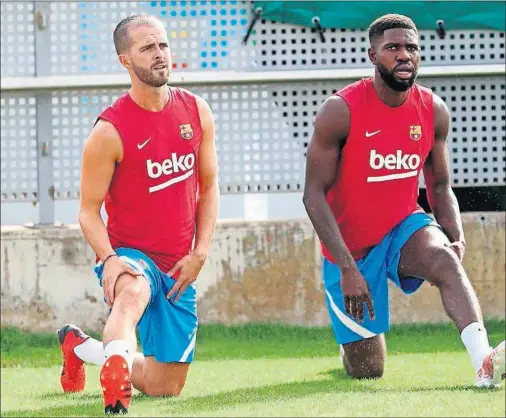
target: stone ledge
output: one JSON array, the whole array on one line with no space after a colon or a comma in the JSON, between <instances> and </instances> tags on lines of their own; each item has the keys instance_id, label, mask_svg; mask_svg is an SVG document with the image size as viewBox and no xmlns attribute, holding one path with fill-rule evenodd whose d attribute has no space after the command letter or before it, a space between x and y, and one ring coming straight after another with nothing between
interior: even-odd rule
<instances>
[{"instance_id":1,"label":"stone ledge","mask_svg":"<svg viewBox=\"0 0 506 418\"><path fill-rule=\"evenodd\" d=\"M312 326L328 325L329 321L320 274L321 254L319 243L309 220L298 220L249 222L241 220L219 222L208 259L197 282L198 311L201 323L241 324L255 322L265 322ZM11 325L34 330L52 330L66 322L75 322L88 329L101 331L108 312L101 290L93 273L94 255L85 241L78 225L66 225L59 227L46 227L2 226L1 231L2 326ZM464 263L467 272L477 292L486 317L505 317L505 213L467 213L462 215L467 242L467 250ZM437 289L425 284L415 295L406 296L390 283L391 323L412 322L439 322L448 320L443 310Z\"/></svg>"}]
</instances>

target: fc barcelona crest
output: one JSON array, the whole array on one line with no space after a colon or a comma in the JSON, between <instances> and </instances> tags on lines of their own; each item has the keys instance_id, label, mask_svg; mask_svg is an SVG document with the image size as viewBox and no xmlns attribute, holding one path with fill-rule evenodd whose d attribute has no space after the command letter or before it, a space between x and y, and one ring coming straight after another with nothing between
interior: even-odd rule
<instances>
[{"instance_id":1,"label":"fc barcelona crest","mask_svg":"<svg viewBox=\"0 0 506 418\"><path fill-rule=\"evenodd\" d=\"M183 139L188 140L192 139L193 137L193 130L191 124L183 124L179 125L180 130L180 134Z\"/></svg>"},{"instance_id":2,"label":"fc barcelona crest","mask_svg":"<svg viewBox=\"0 0 506 418\"><path fill-rule=\"evenodd\" d=\"M411 125L410 128L410 138L415 141L417 141L421 139L422 133L421 126L419 125Z\"/></svg>"}]
</instances>

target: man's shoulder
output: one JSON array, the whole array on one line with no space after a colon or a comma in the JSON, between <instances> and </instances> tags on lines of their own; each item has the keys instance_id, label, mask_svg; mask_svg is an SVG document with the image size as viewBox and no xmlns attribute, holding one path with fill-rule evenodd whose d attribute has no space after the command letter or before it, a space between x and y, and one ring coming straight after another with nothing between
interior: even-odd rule
<instances>
[{"instance_id":1,"label":"man's shoulder","mask_svg":"<svg viewBox=\"0 0 506 418\"><path fill-rule=\"evenodd\" d=\"M333 96L337 96L343 99L347 103L348 107L353 106L357 103L361 102L367 93L368 89L372 82L372 77L363 78L356 81L347 85L335 92Z\"/></svg>"},{"instance_id":2,"label":"man's shoulder","mask_svg":"<svg viewBox=\"0 0 506 418\"><path fill-rule=\"evenodd\" d=\"M187 89L180 87L169 86L169 90L172 100L176 101L180 100L188 104L192 107L196 106L200 113L208 110L209 106L208 102L201 96Z\"/></svg>"},{"instance_id":3,"label":"man's shoulder","mask_svg":"<svg viewBox=\"0 0 506 418\"><path fill-rule=\"evenodd\" d=\"M418 98L425 99L423 100L429 99L435 101L437 97L439 99L440 99L433 91L431 88L418 83L414 83L412 87L417 93Z\"/></svg>"},{"instance_id":4,"label":"man's shoulder","mask_svg":"<svg viewBox=\"0 0 506 418\"><path fill-rule=\"evenodd\" d=\"M119 132L116 126L113 122L106 118L99 117L93 128L91 132L92 136L101 138L103 140L114 140L121 137Z\"/></svg>"},{"instance_id":5,"label":"man's shoulder","mask_svg":"<svg viewBox=\"0 0 506 418\"><path fill-rule=\"evenodd\" d=\"M120 95L114 100L112 102L109 106L111 108L116 109L120 109L124 107L128 102L130 100L131 100L130 96L128 92L125 92Z\"/></svg>"},{"instance_id":6,"label":"man's shoulder","mask_svg":"<svg viewBox=\"0 0 506 418\"><path fill-rule=\"evenodd\" d=\"M173 97L174 98L191 98L196 100L199 96L195 93L188 89L182 87L169 85L169 92Z\"/></svg>"},{"instance_id":7,"label":"man's shoulder","mask_svg":"<svg viewBox=\"0 0 506 418\"><path fill-rule=\"evenodd\" d=\"M125 107L130 97L128 92L125 92L118 97L113 101L98 115L98 119L112 121L116 120L118 116L125 112Z\"/></svg>"},{"instance_id":8,"label":"man's shoulder","mask_svg":"<svg viewBox=\"0 0 506 418\"><path fill-rule=\"evenodd\" d=\"M343 93L354 91L362 91L365 89L372 83L373 79L372 77L365 77L348 84L343 87L334 94L338 94Z\"/></svg>"},{"instance_id":9,"label":"man's shoulder","mask_svg":"<svg viewBox=\"0 0 506 418\"><path fill-rule=\"evenodd\" d=\"M320 106L318 113L318 115L330 114L335 116L337 114L349 110L349 106L346 100L340 95L335 94L328 97L324 101Z\"/></svg>"}]
</instances>

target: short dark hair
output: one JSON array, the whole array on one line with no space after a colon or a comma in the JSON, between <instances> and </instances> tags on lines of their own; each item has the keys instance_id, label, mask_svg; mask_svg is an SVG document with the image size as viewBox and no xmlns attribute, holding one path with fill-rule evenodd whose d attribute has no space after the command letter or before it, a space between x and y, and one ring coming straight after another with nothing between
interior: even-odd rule
<instances>
[{"instance_id":1,"label":"short dark hair","mask_svg":"<svg viewBox=\"0 0 506 418\"><path fill-rule=\"evenodd\" d=\"M130 39L128 34L128 30L131 25L144 25L148 26L159 20L157 17L149 15L145 13L139 13L127 17L120 21L117 25L113 33L113 39L115 48L118 55L122 53L130 47Z\"/></svg>"},{"instance_id":2,"label":"short dark hair","mask_svg":"<svg viewBox=\"0 0 506 418\"><path fill-rule=\"evenodd\" d=\"M370 25L368 30L370 43L375 38L382 35L386 30L400 28L405 29L409 29L413 30L418 33L417 27L412 20L408 17L403 15L395 14L388 14L378 18Z\"/></svg>"}]
</instances>

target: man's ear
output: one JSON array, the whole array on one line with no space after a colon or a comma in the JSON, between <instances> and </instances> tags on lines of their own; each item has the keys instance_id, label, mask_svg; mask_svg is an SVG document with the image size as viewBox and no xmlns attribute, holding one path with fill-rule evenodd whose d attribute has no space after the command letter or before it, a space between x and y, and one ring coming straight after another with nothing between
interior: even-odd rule
<instances>
[{"instance_id":1,"label":"man's ear","mask_svg":"<svg viewBox=\"0 0 506 418\"><path fill-rule=\"evenodd\" d=\"M376 60L377 62L376 56L376 52L373 47L369 47L371 48L368 48L368 55L370 60L373 65L376 65Z\"/></svg>"},{"instance_id":2,"label":"man's ear","mask_svg":"<svg viewBox=\"0 0 506 418\"><path fill-rule=\"evenodd\" d=\"M119 56L119 60L122 66L127 69L127 70L131 68L131 64L130 60L128 56L124 54L120 54Z\"/></svg>"}]
</instances>

